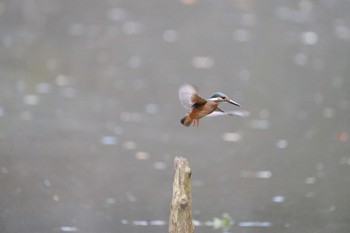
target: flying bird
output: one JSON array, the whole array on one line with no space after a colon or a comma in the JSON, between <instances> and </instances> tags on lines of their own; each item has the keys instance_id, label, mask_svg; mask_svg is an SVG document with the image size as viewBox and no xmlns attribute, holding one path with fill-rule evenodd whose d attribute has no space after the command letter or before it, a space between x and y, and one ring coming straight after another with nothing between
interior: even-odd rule
<instances>
[{"instance_id":1,"label":"flying bird","mask_svg":"<svg viewBox=\"0 0 350 233\"><path fill-rule=\"evenodd\" d=\"M179 98L182 105L186 108L190 109L187 115L181 119L181 123L187 127L193 124L193 126L199 126L199 119L206 116L234 115L241 116L246 116L248 113L240 111L236 111L226 112L222 110L218 107L219 103L223 102L232 104L236 106L240 107L240 104L232 100L226 95L220 92L214 92L210 98L206 100L200 97L195 87L189 84L183 84L179 89Z\"/></svg>"}]
</instances>

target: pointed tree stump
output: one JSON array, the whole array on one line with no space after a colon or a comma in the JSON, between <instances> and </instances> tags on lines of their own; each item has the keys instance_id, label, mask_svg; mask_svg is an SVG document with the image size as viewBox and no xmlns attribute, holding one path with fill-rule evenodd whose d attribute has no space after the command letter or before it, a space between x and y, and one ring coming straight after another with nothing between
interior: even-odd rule
<instances>
[{"instance_id":1,"label":"pointed tree stump","mask_svg":"<svg viewBox=\"0 0 350 233\"><path fill-rule=\"evenodd\" d=\"M171 205L171 211L169 219L169 233L194 233L194 228L192 220L191 207L191 181L190 183L191 171L187 159L180 157L176 157L174 160L175 175L173 185L173 193Z\"/></svg>"}]
</instances>

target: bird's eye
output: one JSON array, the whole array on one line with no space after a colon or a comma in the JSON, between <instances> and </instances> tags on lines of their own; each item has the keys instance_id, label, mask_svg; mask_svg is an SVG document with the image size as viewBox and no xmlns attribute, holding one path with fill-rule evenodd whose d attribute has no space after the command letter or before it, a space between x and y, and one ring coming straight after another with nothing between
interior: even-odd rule
<instances>
[{"instance_id":1,"label":"bird's eye","mask_svg":"<svg viewBox=\"0 0 350 233\"><path fill-rule=\"evenodd\" d=\"M221 98L225 100L227 98L225 96Z\"/></svg>"}]
</instances>

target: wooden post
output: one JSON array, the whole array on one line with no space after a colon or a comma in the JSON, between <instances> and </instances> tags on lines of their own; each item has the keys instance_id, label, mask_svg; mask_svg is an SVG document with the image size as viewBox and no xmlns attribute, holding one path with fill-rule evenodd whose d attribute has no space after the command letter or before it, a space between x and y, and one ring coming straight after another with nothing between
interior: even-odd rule
<instances>
[{"instance_id":1,"label":"wooden post","mask_svg":"<svg viewBox=\"0 0 350 233\"><path fill-rule=\"evenodd\" d=\"M174 160L175 175L173 185L173 193L171 205L171 210L169 220L169 233L194 233L194 228L192 220L191 207L191 181L190 183L191 171L187 159L180 157L176 157Z\"/></svg>"}]
</instances>

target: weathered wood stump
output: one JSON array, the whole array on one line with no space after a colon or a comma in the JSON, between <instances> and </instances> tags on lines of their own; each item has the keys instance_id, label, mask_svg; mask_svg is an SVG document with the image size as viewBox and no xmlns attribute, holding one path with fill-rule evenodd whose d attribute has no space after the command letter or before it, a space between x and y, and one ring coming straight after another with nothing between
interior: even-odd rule
<instances>
[{"instance_id":1,"label":"weathered wood stump","mask_svg":"<svg viewBox=\"0 0 350 233\"><path fill-rule=\"evenodd\" d=\"M175 175L173 185L173 193L171 205L171 211L169 219L169 233L194 233L194 228L192 220L191 207L191 181L190 183L191 171L187 159L180 157L176 157L174 160Z\"/></svg>"}]
</instances>

